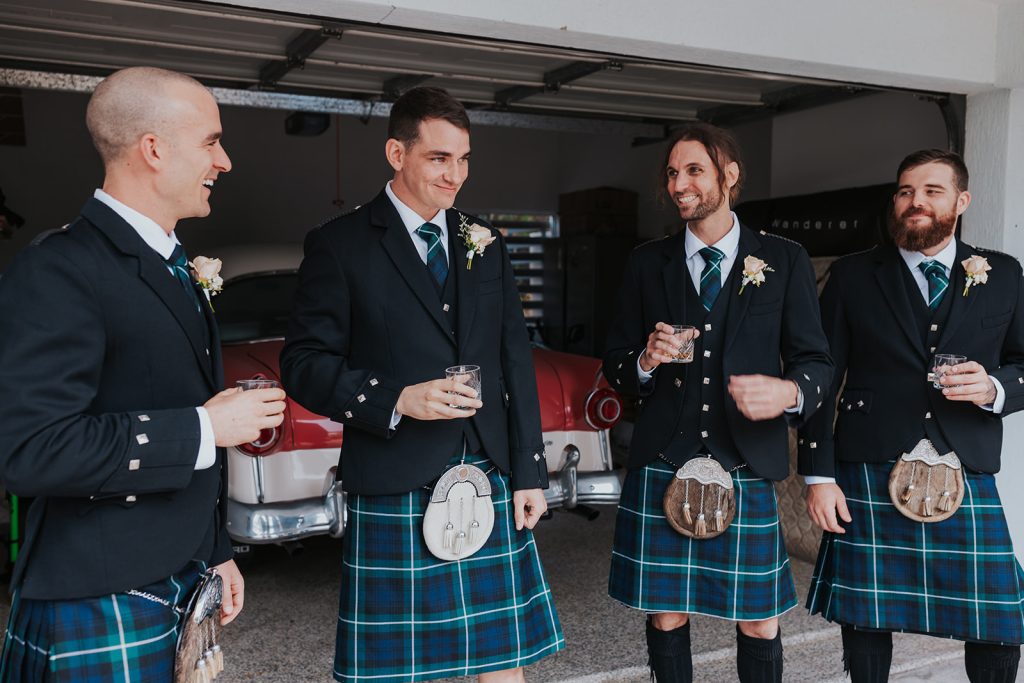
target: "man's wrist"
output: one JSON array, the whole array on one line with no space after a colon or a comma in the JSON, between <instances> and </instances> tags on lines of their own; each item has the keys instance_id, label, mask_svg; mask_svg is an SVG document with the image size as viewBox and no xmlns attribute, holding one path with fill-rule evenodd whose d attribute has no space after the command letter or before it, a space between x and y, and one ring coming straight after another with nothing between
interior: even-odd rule
<instances>
[{"instance_id":1,"label":"man's wrist","mask_svg":"<svg viewBox=\"0 0 1024 683\"><path fill-rule=\"evenodd\" d=\"M652 363L651 363L646 353L646 348L640 354L638 358L638 362L640 369L646 373L650 373L658 366Z\"/></svg>"},{"instance_id":2,"label":"man's wrist","mask_svg":"<svg viewBox=\"0 0 1024 683\"><path fill-rule=\"evenodd\" d=\"M791 379L787 382L792 386L792 397L785 409L790 410L799 406L800 400L800 388L796 381Z\"/></svg>"}]
</instances>

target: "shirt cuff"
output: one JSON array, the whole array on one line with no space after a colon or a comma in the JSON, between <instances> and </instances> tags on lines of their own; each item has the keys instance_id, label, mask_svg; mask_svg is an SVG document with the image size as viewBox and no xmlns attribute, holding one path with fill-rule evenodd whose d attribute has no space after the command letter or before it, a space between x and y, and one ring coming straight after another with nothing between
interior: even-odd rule
<instances>
[{"instance_id":1,"label":"shirt cuff","mask_svg":"<svg viewBox=\"0 0 1024 683\"><path fill-rule=\"evenodd\" d=\"M794 407L785 409L784 412L788 414L792 414L797 415L802 414L804 405L804 399L801 388L798 383L794 382L797 387L798 396L797 399L797 405Z\"/></svg>"},{"instance_id":2,"label":"shirt cuff","mask_svg":"<svg viewBox=\"0 0 1024 683\"><path fill-rule=\"evenodd\" d=\"M200 445L196 462L194 468L196 470L204 470L214 465L216 461L216 442L211 419L206 409L202 407L197 407L196 410L198 414L200 423L201 437Z\"/></svg>"},{"instance_id":3,"label":"shirt cuff","mask_svg":"<svg viewBox=\"0 0 1024 683\"><path fill-rule=\"evenodd\" d=\"M827 484L825 483L836 484L836 479L832 477L822 476L805 476L804 481L806 485Z\"/></svg>"},{"instance_id":4,"label":"shirt cuff","mask_svg":"<svg viewBox=\"0 0 1024 683\"><path fill-rule=\"evenodd\" d=\"M653 376L653 370L649 372L644 371L640 365L640 358L643 354L643 350L637 360L637 370L639 382L642 384L646 384Z\"/></svg>"},{"instance_id":5,"label":"shirt cuff","mask_svg":"<svg viewBox=\"0 0 1024 683\"><path fill-rule=\"evenodd\" d=\"M989 411L995 414L1000 414L1004 408L1005 400L1005 390L999 380L990 374L989 378L992 382L996 391L996 397L992 404L981 406L982 409Z\"/></svg>"},{"instance_id":6,"label":"shirt cuff","mask_svg":"<svg viewBox=\"0 0 1024 683\"><path fill-rule=\"evenodd\" d=\"M390 422L389 429L394 430L399 423L402 417L397 411L397 406L393 411L392 417Z\"/></svg>"}]
</instances>

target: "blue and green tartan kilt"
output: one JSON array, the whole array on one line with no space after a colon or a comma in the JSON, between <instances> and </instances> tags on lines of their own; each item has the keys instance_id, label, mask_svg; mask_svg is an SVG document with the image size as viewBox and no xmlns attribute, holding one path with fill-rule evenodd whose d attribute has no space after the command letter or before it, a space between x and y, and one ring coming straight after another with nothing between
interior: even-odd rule
<instances>
[{"instance_id":1,"label":"blue and green tartan kilt","mask_svg":"<svg viewBox=\"0 0 1024 683\"><path fill-rule=\"evenodd\" d=\"M11 608L0 666L0 681L7 683L73 682L78 683L135 683L172 680L179 621L179 614L169 607L149 598L121 593L74 600L42 600L21 598L16 590ZM183 607L203 570L201 563L193 562L187 568L164 580L140 587L136 590Z\"/></svg>"},{"instance_id":2,"label":"blue and green tartan kilt","mask_svg":"<svg viewBox=\"0 0 1024 683\"><path fill-rule=\"evenodd\" d=\"M732 472L737 513L725 533L710 539L694 540L676 532L664 517L663 496L676 470L659 459L640 469L632 470L626 476L618 510L609 579L609 596L631 607L649 612L674 612L706 615L737 621L762 620L778 616L798 604L778 517L777 501L773 482L755 476L744 468Z\"/></svg>"},{"instance_id":3,"label":"blue and green tartan kilt","mask_svg":"<svg viewBox=\"0 0 1024 683\"><path fill-rule=\"evenodd\" d=\"M526 665L564 648L564 638L532 533L528 530L515 531L510 480L482 456L467 456L465 460L488 472L495 512L494 530L485 545L470 558L448 562L431 556L422 538L422 521L431 492L423 488L399 495L351 495L348 500L348 525L343 541L342 572L334 676L339 681L372 681L376 683L403 683L510 669ZM462 454L452 459L452 464L460 462Z\"/></svg>"},{"instance_id":4,"label":"blue and green tartan kilt","mask_svg":"<svg viewBox=\"0 0 1024 683\"><path fill-rule=\"evenodd\" d=\"M868 629L910 632L962 640L1019 645L1024 639L1024 573L1016 559L993 475L963 470L966 487L963 503L953 516L943 522L923 523L910 520L897 511L887 492L892 463L860 463L840 462L836 480L845 494L852 522L841 522L846 534L824 534L812 580L807 605L812 614L820 613L828 620Z\"/></svg>"}]
</instances>

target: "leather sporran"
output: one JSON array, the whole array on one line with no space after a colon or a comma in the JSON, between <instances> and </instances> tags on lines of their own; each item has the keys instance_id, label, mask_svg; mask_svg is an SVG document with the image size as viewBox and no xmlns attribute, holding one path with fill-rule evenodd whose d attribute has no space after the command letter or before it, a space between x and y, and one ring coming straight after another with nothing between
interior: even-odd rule
<instances>
[{"instance_id":1,"label":"leather sporran","mask_svg":"<svg viewBox=\"0 0 1024 683\"><path fill-rule=\"evenodd\" d=\"M690 460L677 470L666 491L663 501L665 515L672 528L682 535L700 540L713 538L725 532L735 517L735 497L732 476L716 461L709 457L698 457Z\"/></svg>"},{"instance_id":2,"label":"leather sporran","mask_svg":"<svg viewBox=\"0 0 1024 683\"><path fill-rule=\"evenodd\" d=\"M220 627L220 612L223 595L223 580L215 569L209 569L201 577L188 602L177 644L174 671L174 683L211 683L224 669L223 654L217 640Z\"/></svg>"},{"instance_id":3,"label":"leather sporran","mask_svg":"<svg viewBox=\"0 0 1024 683\"><path fill-rule=\"evenodd\" d=\"M922 439L910 453L903 454L896 462L890 474L888 489L891 500L900 513L911 520L919 522L940 522L952 516L962 503L965 491L962 465L954 451L941 456L929 439Z\"/></svg>"},{"instance_id":4,"label":"leather sporran","mask_svg":"<svg viewBox=\"0 0 1024 683\"><path fill-rule=\"evenodd\" d=\"M423 537L429 552L439 559L449 561L468 558L481 549L492 533L494 521L494 508L490 483L485 472L474 465L462 463L454 466L445 472L434 487L423 520Z\"/></svg>"}]
</instances>

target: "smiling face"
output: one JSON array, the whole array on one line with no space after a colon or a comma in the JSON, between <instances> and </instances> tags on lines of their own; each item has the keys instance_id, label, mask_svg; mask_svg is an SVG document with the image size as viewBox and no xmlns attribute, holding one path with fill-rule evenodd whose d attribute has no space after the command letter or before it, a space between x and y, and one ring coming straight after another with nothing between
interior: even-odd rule
<instances>
[{"instance_id":1,"label":"smiling face","mask_svg":"<svg viewBox=\"0 0 1024 683\"><path fill-rule=\"evenodd\" d=\"M175 124L162 133L164 154L155 187L162 199L168 213L174 220L207 216L211 210L209 200L215 182L220 174L231 170L231 162L221 143L222 130L217 103L207 90L187 84L172 84L168 99L176 109L171 119Z\"/></svg>"},{"instance_id":2,"label":"smiling face","mask_svg":"<svg viewBox=\"0 0 1024 683\"><path fill-rule=\"evenodd\" d=\"M890 233L898 246L909 251L937 250L944 246L953 235L958 217L967 207L970 201L969 193L958 189L953 168L946 163L932 162L908 168L900 176L889 223Z\"/></svg>"},{"instance_id":3,"label":"smiling face","mask_svg":"<svg viewBox=\"0 0 1024 683\"><path fill-rule=\"evenodd\" d=\"M736 183L739 174L738 166L734 161L723 164L724 178L720 178L712 160L703 144L694 140L682 140L675 144L669 155L666 170L666 189L681 218L686 221L699 221L719 213L728 213L730 208L726 197L730 188Z\"/></svg>"},{"instance_id":4,"label":"smiling face","mask_svg":"<svg viewBox=\"0 0 1024 683\"><path fill-rule=\"evenodd\" d=\"M432 118L420 121L417 139L408 146L393 137L386 142L386 156L395 173L392 189L398 198L425 220L431 219L441 210L449 209L454 205L457 194L469 175L470 140L468 132L443 119Z\"/></svg>"}]
</instances>

